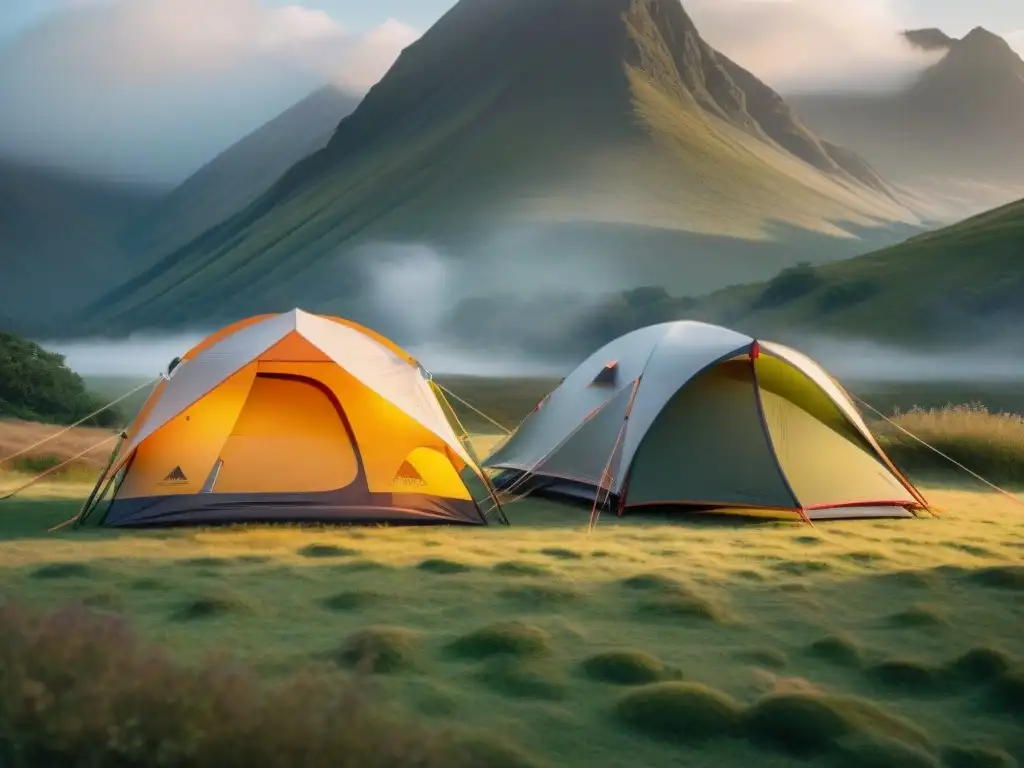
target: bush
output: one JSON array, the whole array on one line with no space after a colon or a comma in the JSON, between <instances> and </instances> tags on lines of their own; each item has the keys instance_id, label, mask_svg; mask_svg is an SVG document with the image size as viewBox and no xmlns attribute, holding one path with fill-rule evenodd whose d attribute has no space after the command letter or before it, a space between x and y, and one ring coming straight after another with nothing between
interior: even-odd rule
<instances>
[{"instance_id":1,"label":"bush","mask_svg":"<svg viewBox=\"0 0 1024 768\"><path fill-rule=\"evenodd\" d=\"M786 268L769 281L758 298L752 303L755 310L767 309L782 306L807 294L819 287L822 281L816 270L808 262L803 262L794 266Z\"/></svg>"},{"instance_id":2,"label":"bush","mask_svg":"<svg viewBox=\"0 0 1024 768\"><path fill-rule=\"evenodd\" d=\"M929 409L914 408L904 413L897 413L893 420L897 425L991 482L1024 488L1024 415L990 412L983 405L967 404ZM970 476L924 445L889 424L884 424L877 430L883 447L896 464L909 473L954 475L964 479Z\"/></svg>"},{"instance_id":3,"label":"bush","mask_svg":"<svg viewBox=\"0 0 1024 768\"><path fill-rule=\"evenodd\" d=\"M104 402L87 390L84 381L66 366L64 357L46 350L34 343L0 330L0 417L66 424L73 423L103 406ZM91 426L114 427L121 421L121 415L111 408L88 421Z\"/></svg>"},{"instance_id":4,"label":"bush","mask_svg":"<svg viewBox=\"0 0 1024 768\"><path fill-rule=\"evenodd\" d=\"M120 618L97 615L77 606L44 618L9 605L0 607L0 764L14 768L39 765L117 766L121 767L210 765L231 766L359 765L368 768L456 766L463 768L480 764L481 753L501 755L493 764L532 766L533 760L487 740L466 741L453 731L420 725L374 700L362 684L337 672L311 671L268 685L243 666L214 660L196 668L178 665L162 650L144 645Z\"/></svg>"},{"instance_id":5,"label":"bush","mask_svg":"<svg viewBox=\"0 0 1024 768\"><path fill-rule=\"evenodd\" d=\"M817 300L819 310L826 314L842 310L871 299L879 293L882 287L880 283L870 279L863 278L834 284L827 286L821 293Z\"/></svg>"}]
</instances>

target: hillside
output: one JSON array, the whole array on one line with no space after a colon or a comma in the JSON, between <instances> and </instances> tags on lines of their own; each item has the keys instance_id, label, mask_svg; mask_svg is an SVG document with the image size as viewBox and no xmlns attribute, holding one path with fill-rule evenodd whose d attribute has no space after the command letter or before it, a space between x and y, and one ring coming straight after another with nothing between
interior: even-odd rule
<instances>
[{"instance_id":1,"label":"hillside","mask_svg":"<svg viewBox=\"0 0 1024 768\"><path fill-rule=\"evenodd\" d=\"M736 327L750 333L784 338L804 335L853 338L889 344L939 348L975 346L982 342L1024 352L1024 342L1017 331L1024 319L1024 199L868 255L824 265L790 267L769 281L728 288L700 299L674 298L661 289L636 290L616 297L580 315L568 334L584 350L642 325L673 319L697 318Z\"/></svg>"},{"instance_id":2,"label":"hillside","mask_svg":"<svg viewBox=\"0 0 1024 768\"><path fill-rule=\"evenodd\" d=\"M163 255L185 244L210 227L245 207L269 187L289 168L304 157L324 147L340 121L357 106L359 98L332 86L324 86L225 150L178 186L145 217L133 224L126 238L126 246L142 252Z\"/></svg>"},{"instance_id":3,"label":"hillside","mask_svg":"<svg viewBox=\"0 0 1024 768\"><path fill-rule=\"evenodd\" d=\"M338 128L327 147L298 163L265 195L98 302L89 315L106 327L183 323L201 317L211 321L294 306L357 312L350 301L361 293L360 247L385 241L429 244L467 265L491 260L495 271L477 276L479 282L513 280L501 271L534 260L536 269L521 269L524 282L580 281L580 275L604 274L607 279L669 281L674 288L693 284L694 272L715 260L722 272L705 276L696 286L707 290L727 283L735 273L765 277L799 258L832 259L866 250L850 232L895 238L885 226L916 222L867 163L849 151L819 140L773 90L707 45L677 0L462 0L401 57ZM575 237L580 268L558 278L542 271L557 258L563 266L575 259L556 244ZM655 237L672 244L653 256L636 245ZM624 266L622 245L636 258Z\"/></svg>"},{"instance_id":4,"label":"hillside","mask_svg":"<svg viewBox=\"0 0 1024 768\"><path fill-rule=\"evenodd\" d=\"M818 94L794 96L791 100L810 127L828 139L856 147L878 169L895 181L935 190L949 189L961 212L976 201L993 200L1005 202L1024 193L1024 153L1021 149L1021 138L1024 134L1024 60L1000 37L979 27L957 41L938 30L917 30L907 35L913 45L947 52L902 92L875 94Z\"/></svg>"},{"instance_id":5,"label":"hillside","mask_svg":"<svg viewBox=\"0 0 1024 768\"><path fill-rule=\"evenodd\" d=\"M145 212L162 194L163 190L118 184L0 159L0 284L1 325L45 324L56 316L82 307L84 303L125 278L124 272L131 269L132 257L117 248L116 238L129 221Z\"/></svg>"}]
</instances>

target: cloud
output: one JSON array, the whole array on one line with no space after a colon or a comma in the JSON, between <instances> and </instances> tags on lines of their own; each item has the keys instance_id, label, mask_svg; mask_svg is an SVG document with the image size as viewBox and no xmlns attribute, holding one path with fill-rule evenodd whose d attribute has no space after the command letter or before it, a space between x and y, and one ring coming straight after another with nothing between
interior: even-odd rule
<instances>
[{"instance_id":1,"label":"cloud","mask_svg":"<svg viewBox=\"0 0 1024 768\"><path fill-rule=\"evenodd\" d=\"M707 41L776 89L789 93L828 89L861 90L882 90L900 87L941 55L924 53L913 48L899 34L904 27L892 0L708 0L688 0L686 6Z\"/></svg>"},{"instance_id":2,"label":"cloud","mask_svg":"<svg viewBox=\"0 0 1024 768\"><path fill-rule=\"evenodd\" d=\"M363 91L381 77L403 48L417 38L417 31L393 19L365 33L349 30L326 13L296 4L266 8L259 0L78 0L0 49L0 100L6 113L0 127L0 153L124 174L180 177L225 147L327 81L352 91Z\"/></svg>"}]
</instances>

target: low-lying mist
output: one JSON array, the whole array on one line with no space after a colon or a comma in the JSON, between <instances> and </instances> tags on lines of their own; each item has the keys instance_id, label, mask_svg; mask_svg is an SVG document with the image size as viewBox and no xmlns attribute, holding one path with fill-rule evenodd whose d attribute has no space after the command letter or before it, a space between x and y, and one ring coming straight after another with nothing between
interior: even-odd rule
<instances>
[{"instance_id":1,"label":"low-lying mist","mask_svg":"<svg viewBox=\"0 0 1024 768\"><path fill-rule=\"evenodd\" d=\"M443 255L428 245L377 244L365 248L356 262L364 288L358 301L328 308L304 307L349 317L391 337L419 359L425 368L435 374L493 377L561 377L594 350L594 342L577 336L578 324L615 291L614 280L591 264L589 270L574 258L545 266L527 255L520 260L482 259L469 262ZM889 346L870 341L794 332L777 338L814 358L840 380L859 383L929 383L954 382L978 384L1024 382L1024 358L1007 353L1007 345L992 332L986 342L969 349L926 351ZM42 343L65 356L69 367L85 377L154 377L216 327L197 329L173 334L141 333L122 339L91 338ZM352 269L353 260L337 263L336 269Z\"/></svg>"}]
</instances>

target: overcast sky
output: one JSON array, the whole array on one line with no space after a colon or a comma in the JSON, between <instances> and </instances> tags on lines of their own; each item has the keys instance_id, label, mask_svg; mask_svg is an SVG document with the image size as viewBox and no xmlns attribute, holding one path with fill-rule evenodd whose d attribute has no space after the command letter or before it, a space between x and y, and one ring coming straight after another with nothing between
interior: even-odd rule
<instances>
[{"instance_id":1,"label":"overcast sky","mask_svg":"<svg viewBox=\"0 0 1024 768\"><path fill-rule=\"evenodd\" d=\"M401 50L451 6L451 0L19 0L0 0L0 153L128 179L175 183L223 149L326 81L360 92L379 79ZM900 44L895 32L908 27L936 26L956 37L979 25L1002 35L1024 53L1024 0L689 0L685 3L707 40L782 92L824 87L882 87L898 81L927 63Z\"/></svg>"}]
</instances>

